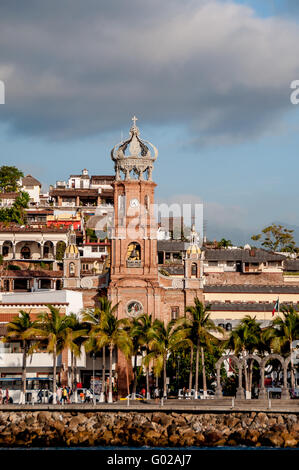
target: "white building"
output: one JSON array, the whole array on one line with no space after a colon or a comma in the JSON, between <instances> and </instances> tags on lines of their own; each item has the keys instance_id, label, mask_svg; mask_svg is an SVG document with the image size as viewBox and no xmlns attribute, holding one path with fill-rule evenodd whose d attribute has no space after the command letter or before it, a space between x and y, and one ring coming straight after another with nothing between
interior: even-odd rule
<instances>
[{"instance_id":1,"label":"white building","mask_svg":"<svg viewBox=\"0 0 299 470\"><path fill-rule=\"evenodd\" d=\"M40 201L41 183L35 178L29 174L22 178L20 183L22 191L24 191L28 193L30 198L30 204L33 205L39 205Z\"/></svg>"}]
</instances>

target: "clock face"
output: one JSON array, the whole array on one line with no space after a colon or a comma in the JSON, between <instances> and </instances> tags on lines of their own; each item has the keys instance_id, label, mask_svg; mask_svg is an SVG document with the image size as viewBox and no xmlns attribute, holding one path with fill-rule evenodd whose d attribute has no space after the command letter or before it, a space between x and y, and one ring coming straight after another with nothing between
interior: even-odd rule
<instances>
[{"instance_id":1,"label":"clock face","mask_svg":"<svg viewBox=\"0 0 299 470\"><path fill-rule=\"evenodd\" d=\"M139 207L139 202L137 198L134 198L130 200L130 207Z\"/></svg>"}]
</instances>

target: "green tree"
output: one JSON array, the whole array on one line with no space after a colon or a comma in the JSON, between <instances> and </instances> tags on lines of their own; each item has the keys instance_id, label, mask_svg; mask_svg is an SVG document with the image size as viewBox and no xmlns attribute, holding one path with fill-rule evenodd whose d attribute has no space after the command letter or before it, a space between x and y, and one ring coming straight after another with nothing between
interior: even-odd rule
<instances>
[{"instance_id":1,"label":"green tree","mask_svg":"<svg viewBox=\"0 0 299 470\"><path fill-rule=\"evenodd\" d=\"M31 320L30 313L23 310L20 310L19 314L10 321L7 326L7 332L5 338L2 340L5 342L10 342L12 339L21 341L22 345L23 356L22 361L22 391L20 399L20 403L25 403L26 385L27 358L33 351L32 337L28 334L33 327L35 323Z\"/></svg>"},{"instance_id":2,"label":"green tree","mask_svg":"<svg viewBox=\"0 0 299 470\"><path fill-rule=\"evenodd\" d=\"M56 259L57 261L61 261L63 259L66 247L66 246L65 242L61 241L60 240L57 244L56 249Z\"/></svg>"},{"instance_id":3,"label":"green tree","mask_svg":"<svg viewBox=\"0 0 299 470\"><path fill-rule=\"evenodd\" d=\"M70 350L71 356L71 383L72 389L75 393L76 387L77 358L81 357L82 346L85 340L86 341L89 328L87 324L83 322L81 322L79 318L75 313L72 313L66 317L66 322L67 324L66 329L65 346Z\"/></svg>"},{"instance_id":4,"label":"green tree","mask_svg":"<svg viewBox=\"0 0 299 470\"><path fill-rule=\"evenodd\" d=\"M42 343L46 340L47 344L47 351L52 354L53 360L53 403L56 404L56 385L57 357L63 350L65 348L66 342L68 323L67 316L60 314L59 309L51 305L48 305L49 312L44 312L38 315L37 321L33 327L28 332L28 334L32 334L36 336L38 340Z\"/></svg>"},{"instance_id":5,"label":"green tree","mask_svg":"<svg viewBox=\"0 0 299 470\"><path fill-rule=\"evenodd\" d=\"M132 399L135 399L136 397L137 380L138 376L137 359L139 355L140 357L142 353L143 339L143 333L141 328L141 324L138 320L138 318L132 318L130 321L130 326L128 329L128 333L131 339L132 343L132 349L129 355L134 357L133 375L134 377L133 382L132 395Z\"/></svg>"},{"instance_id":6,"label":"green tree","mask_svg":"<svg viewBox=\"0 0 299 470\"><path fill-rule=\"evenodd\" d=\"M112 403L113 400L112 395L112 376L113 352L115 348L119 348L127 358L132 350L132 342L126 328L129 326L129 319L124 319L118 320L115 314L119 304L112 306L111 301L104 297L100 308L99 323L95 325L93 325L90 334L90 342L94 341L98 348L108 347L109 351L109 385L108 402Z\"/></svg>"},{"instance_id":7,"label":"green tree","mask_svg":"<svg viewBox=\"0 0 299 470\"><path fill-rule=\"evenodd\" d=\"M232 244L231 240L230 240L223 238L217 243L218 248L227 248L231 246L232 246Z\"/></svg>"},{"instance_id":8,"label":"green tree","mask_svg":"<svg viewBox=\"0 0 299 470\"><path fill-rule=\"evenodd\" d=\"M294 366L292 358L293 349L292 342L299 339L299 315L293 306L289 305L280 305L280 311L284 317L277 316L273 321L268 331L268 336L271 340L271 345L274 351L279 353L283 355L287 355L291 354L291 387L295 388Z\"/></svg>"},{"instance_id":9,"label":"green tree","mask_svg":"<svg viewBox=\"0 0 299 470\"><path fill-rule=\"evenodd\" d=\"M96 354L100 350L98 347L95 339L96 335L95 328L97 332L100 321L101 316L101 312L108 310L109 312L110 308L108 303L108 299L105 297L100 297L99 300L100 308L97 307L93 309L86 309L83 313L83 321L87 322L87 324L90 324L90 328L93 328L93 332L91 335L89 329L89 336L85 343L85 348L87 352L92 352L92 354ZM106 349L104 345L102 348L102 383L100 401L103 402L105 401L105 371L106 367L105 362Z\"/></svg>"},{"instance_id":10,"label":"green tree","mask_svg":"<svg viewBox=\"0 0 299 470\"><path fill-rule=\"evenodd\" d=\"M273 224L264 228L260 234L254 235L250 238L255 241L260 241L262 246L267 249L274 251L295 251L296 245L293 236L293 230L285 228L281 225L277 225L273 223Z\"/></svg>"},{"instance_id":11,"label":"green tree","mask_svg":"<svg viewBox=\"0 0 299 470\"><path fill-rule=\"evenodd\" d=\"M22 210L28 208L29 200L30 202L30 197L28 193L24 191L20 191L14 203L15 208Z\"/></svg>"},{"instance_id":12,"label":"green tree","mask_svg":"<svg viewBox=\"0 0 299 470\"><path fill-rule=\"evenodd\" d=\"M140 355L144 350L146 357L149 353L149 342L151 337L151 333L153 330L153 321L152 316L144 313L135 318L132 323L131 328L130 334L132 338L136 338L138 344L140 348ZM148 364L144 363L146 371L146 389L147 399L150 399L149 378L149 368ZM136 392L136 386L135 388L135 394ZM136 378L137 380L137 373Z\"/></svg>"},{"instance_id":13,"label":"green tree","mask_svg":"<svg viewBox=\"0 0 299 470\"><path fill-rule=\"evenodd\" d=\"M230 336L225 346L230 349L244 361L246 361L246 366L243 368L244 372L246 394L246 398L251 397L252 377L252 373L253 361L250 359L247 363L246 356L258 351L262 353L268 349L266 343L261 327L259 322L256 321L256 317L251 317L250 315L246 315L232 331Z\"/></svg>"},{"instance_id":14,"label":"green tree","mask_svg":"<svg viewBox=\"0 0 299 470\"><path fill-rule=\"evenodd\" d=\"M24 176L23 172L18 169L14 166L7 166L5 165L0 167L0 192L14 192L18 191L19 187L18 181Z\"/></svg>"},{"instance_id":15,"label":"green tree","mask_svg":"<svg viewBox=\"0 0 299 470\"><path fill-rule=\"evenodd\" d=\"M88 238L89 242L97 242L98 240L95 230L90 228L86 228L86 237Z\"/></svg>"},{"instance_id":16,"label":"green tree","mask_svg":"<svg viewBox=\"0 0 299 470\"><path fill-rule=\"evenodd\" d=\"M183 329L178 327L178 324L176 320L171 321L165 325L163 321L156 319L153 323L152 328L150 328L148 333L149 343L149 352L143 362L148 366L152 360L154 363L154 372L158 377L163 371L163 396L167 397L167 375L166 371L167 359L171 352L182 347L186 335Z\"/></svg>"},{"instance_id":17,"label":"green tree","mask_svg":"<svg viewBox=\"0 0 299 470\"><path fill-rule=\"evenodd\" d=\"M186 328L188 328L188 335L196 349L195 385L195 393L196 399L198 392L199 356L201 352L201 360L203 383L204 398L207 396L207 385L206 378L205 359L204 350L212 350L212 343L215 339L215 336L210 332L216 332L223 333L223 328L216 326L210 317L210 305L205 306L196 296L194 299L194 306L186 306L186 312L191 314L190 318L186 317Z\"/></svg>"},{"instance_id":18,"label":"green tree","mask_svg":"<svg viewBox=\"0 0 299 470\"><path fill-rule=\"evenodd\" d=\"M25 214L25 210L28 206L29 200L29 194L26 192L20 192L15 201L10 207L5 207L0 209L0 221L8 224L12 222L20 225L24 224Z\"/></svg>"}]
</instances>

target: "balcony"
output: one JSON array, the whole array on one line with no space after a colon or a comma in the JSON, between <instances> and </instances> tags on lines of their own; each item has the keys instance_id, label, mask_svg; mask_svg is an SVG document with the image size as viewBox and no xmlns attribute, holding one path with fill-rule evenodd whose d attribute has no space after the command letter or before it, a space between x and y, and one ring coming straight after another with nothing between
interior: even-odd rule
<instances>
[{"instance_id":1,"label":"balcony","mask_svg":"<svg viewBox=\"0 0 299 470\"><path fill-rule=\"evenodd\" d=\"M35 353L27 358L27 367L53 367L53 359L51 354L45 353ZM12 367L21 368L23 360L23 353L0 353L0 367ZM61 366L61 355L57 357L57 367Z\"/></svg>"}]
</instances>

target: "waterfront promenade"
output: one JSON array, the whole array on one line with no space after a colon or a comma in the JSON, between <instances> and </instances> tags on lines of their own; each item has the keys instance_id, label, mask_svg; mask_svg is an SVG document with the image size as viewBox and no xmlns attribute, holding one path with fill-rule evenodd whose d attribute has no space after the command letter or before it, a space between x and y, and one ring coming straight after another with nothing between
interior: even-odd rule
<instances>
[{"instance_id":1,"label":"waterfront promenade","mask_svg":"<svg viewBox=\"0 0 299 470\"><path fill-rule=\"evenodd\" d=\"M193 412L238 412L267 412L272 411L284 413L299 413L299 400L284 400L280 399L262 400L255 399L249 400L239 400L229 397L221 399L195 400L173 400L175 399L159 400L158 404L154 399L141 401L137 400L122 400L116 401L111 404L105 403L98 403L95 405L92 403L72 403L63 405L59 404L34 404L18 405L20 404L0 405L0 411L37 411L41 410L62 411L82 411L89 412L94 411L99 412L101 411L106 412L129 411L152 412L159 411L180 413Z\"/></svg>"}]
</instances>

